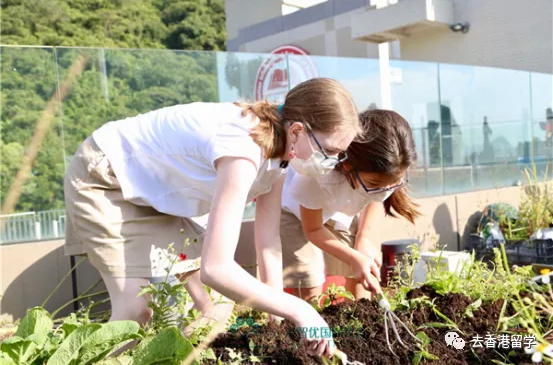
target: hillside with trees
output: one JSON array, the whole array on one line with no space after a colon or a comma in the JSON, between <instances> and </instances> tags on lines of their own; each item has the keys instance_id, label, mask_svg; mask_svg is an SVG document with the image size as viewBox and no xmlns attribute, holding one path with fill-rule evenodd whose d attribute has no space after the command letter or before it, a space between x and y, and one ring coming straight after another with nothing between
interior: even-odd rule
<instances>
[{"instance_id":1,"label":"hillside with trees","mask_svg":"<svg viewBox=\"0 0 553 365\"><path fill-rule=\"evenodd\" d=\"M54 123L42 146L16 210L21 212L63 209L63 183L65 167L80 144L91 132L106 122L132 116L165 106L196 101L218 101L216 54L208 51L224 51L226 41L224 0L2 0L1 5L1 90L0 187L3 198L13 181L40 115L68 70L80 54L87 54L88 60L85 69L60 107ZM51 46L41 48L20 46Z\"/></svg>"}]
</instances>

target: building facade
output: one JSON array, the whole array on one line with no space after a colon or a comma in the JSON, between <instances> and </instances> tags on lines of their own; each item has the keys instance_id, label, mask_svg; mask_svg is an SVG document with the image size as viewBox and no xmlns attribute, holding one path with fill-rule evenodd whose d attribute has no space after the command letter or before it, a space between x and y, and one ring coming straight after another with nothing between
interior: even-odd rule
<instances>
[{"instance_id":1,"label":"building facade","mask_svg":"<svg viewBox=\"0 0 553 365\"><path fill-rule=\"evenodd\" d=\"M307 0L286 1L270 0L226 0L228 51L267 53L280 46L292 44L301 47L312 55L379 58L379 42L387 42L391 59L473 65L548 73L553 73L552 56L552 34L553 4L551 0L331 0L327 1ZM291 12L288 3L303 4L308 7ZM468 23L468 31L463 31L463 23ZM456 24L460 31L451 30L451 26Z\"/></svg>"}]
</instances>

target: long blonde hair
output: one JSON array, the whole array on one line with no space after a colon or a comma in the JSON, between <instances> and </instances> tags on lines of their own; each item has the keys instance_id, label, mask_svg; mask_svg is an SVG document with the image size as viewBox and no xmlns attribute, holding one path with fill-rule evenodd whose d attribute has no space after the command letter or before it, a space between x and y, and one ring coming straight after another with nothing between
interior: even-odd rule
<instances>
[{"instance_id":1,"label":"long blonde hair","mask_svg":"<svg viewBox=\"0 0 553 365\"><path fill-rule=\"evenodd\" d=\"M286 144L286 123L293 121L307 123L313 131L319 131L324 133L337 131L352 132L359 134L363 132L360 123L356 106L350 93L338 82L329 78L314 78L299 84L288 92L284 103L280 111L278 105L264 101L259 101L252 103L244 103L236 102L235 104L243 108L243 116L251 113L259 119L259 123L252 129L251 135L253 140L263 149L266 158L282 157L285 152Z\"/></svg>"}]
</instances>

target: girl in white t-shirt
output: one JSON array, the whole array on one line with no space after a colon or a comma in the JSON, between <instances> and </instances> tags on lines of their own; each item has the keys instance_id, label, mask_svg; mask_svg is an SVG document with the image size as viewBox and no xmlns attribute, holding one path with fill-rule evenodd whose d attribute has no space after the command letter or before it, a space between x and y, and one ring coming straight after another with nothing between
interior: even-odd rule
<instances>
[{"instance_id":1,"label":"girl in white t-shirt","mask_svg":"<svg viewBox=\"0 0 553 365\"><path fill-rule=\"evenodd\" d=\"M412 133L407 121L395 112L384 110L367 110L359 116L365 132L363 141L354 141L347 150L347 160L330 173L316 177L310 177L296 173L293 169L289 169L283 190L281 226L281 241L283 246L284 280L285 287L294 288L295 295L309 301L321 293L325 279L324 268L328 276L346 276L346 289L353 293L357 299L370 296L370 290L378 291L378 280L372 276L380 277L381 254L378 239L378 231L385 214L404 217L413 223L418 214L415 203L407 196L406 187L409 180L408 169L416 164L416 151Z\"/></svg>"},{"instance_id":2,"label":"girl in white t-shirt","mask_svg":"<svg viewBox=\"0 0 553 365\"><path fill-rule=\"evenodd\" d=\"M147 296L138 296L142 286L148 286L148 278L167 275L172 261L176 262L169 274L179 274L194 301L196 309L220 322L230 313L221 313L211 301L201 282L232 300L272 314L274 319L282 317L292 320L300 327L323 327L328 325L310 305L283 292L281 248L279 230L282 185L288 163L315 174L321 174L339 164L339 155L361 131L356 107L350 94L333 79L317 78L299 84L287 94L284 104L279 106L265 101L253 103L195 103L169 107L106 124L92 134L80 147L69 166L64 187L68 219L65 252L69 255L86 255L100 273L108 289L112 307L111 320L132 319L146 324L152 315ZM255 243L262 282L255 279L234 261L244 207L256 197ZM326 339L314 338L310 344L311 353L331 355L334 349ZM207 214L209 218L206 231L190 218ZM312 149L309 140L315 135L323 148L323 153Z\"/></svg>"}]
</instances>

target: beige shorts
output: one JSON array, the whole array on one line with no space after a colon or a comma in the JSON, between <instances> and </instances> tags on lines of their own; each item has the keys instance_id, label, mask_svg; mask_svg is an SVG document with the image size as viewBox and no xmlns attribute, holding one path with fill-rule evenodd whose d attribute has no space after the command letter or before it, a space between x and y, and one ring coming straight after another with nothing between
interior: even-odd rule
<instances>
[{"instance_id":1,"label":"beige shorts","mask_svg":"<svg viewBox=\"0 0 553 365\"><path fill-rule=\"evenodd\" d=\"M165 276L169 270L172 275L199 269L204 229L190 219L163 214L150 207L132 204L124 199L120 185L107 158L90 136L79 148L68 167L64 183L64 191L67 214L65 250L65 255L85 255L101 273L111 277L141 277L145 278Z\"/></svg>"},{"instance_id":2,"label":"beige shorts","mask_svg":"<svg viewBox=\"0 0 553 365\"><path fill-rule=\"evenodd\" d=\"M326 266L326 275L331 276L335 276L354 277L353 272L349 264L345 263L331 255L324 252L306 239L304 235L300 220L295 215L284 210L281 210L281 220L280 231L283 255L283 264L284 286L288 288L310 288L323 285L326 279L324 271ZM355 236L351 231L346 231L335 229L335 222L331 220L324 224L342 243L354 248ZM349 229L356 227L356 220Z\"/></svg>"}]
</instances>

